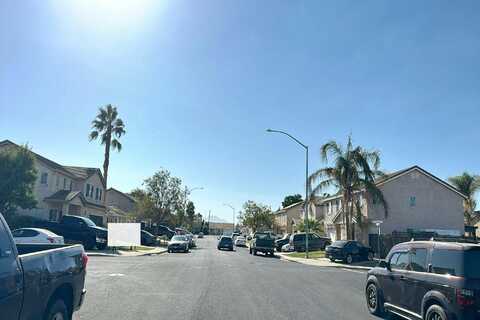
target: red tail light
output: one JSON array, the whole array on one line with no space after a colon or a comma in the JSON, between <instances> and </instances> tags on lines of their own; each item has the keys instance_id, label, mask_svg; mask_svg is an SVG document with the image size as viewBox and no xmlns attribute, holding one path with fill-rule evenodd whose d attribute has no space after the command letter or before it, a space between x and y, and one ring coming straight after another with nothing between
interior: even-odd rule
<instances>
[{"instance_id":1,"label":"red tail light","mask_svg":"<svg viewBox=\"0 0 480 320\"><path fill-rule=\"evenodd\" d=\"M54 243L55 242L54 238L50 237L47 237L47 239L50 243Z\"/></svg>"},{"instance_id":2,"label":"red tail light","mask_svg":"<svg viewBox=\"0 0 480 320\"><path fill-rule=\"evenodd\" d=\"M456 300L458 305L464 307L473 305L475 301L474 296L474 292L473 290L465 289L456 289Z\"/></svg>"},{"instance_id":3,"label":"red tail light","mask_svg":"<svg viewBox=\"0 0 480 320\"><path fill-rule=\"evenodd\" d=\"M87 266L88 261L89 259L87 254L83 252L82 255L82 263L84 268L88 267Z\"/></svg>"}]
</instances>

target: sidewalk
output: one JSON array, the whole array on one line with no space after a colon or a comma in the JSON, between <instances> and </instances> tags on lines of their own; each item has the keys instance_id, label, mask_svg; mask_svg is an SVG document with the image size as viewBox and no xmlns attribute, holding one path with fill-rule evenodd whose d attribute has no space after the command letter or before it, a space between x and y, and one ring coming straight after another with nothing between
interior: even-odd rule
<instances>
[{"instance_id":1,"label":"sidewalk","mask_svg":"<svg viewBox=\"0 0 480 320\"><path fill-rule=\"evenodd\" d=\"M313 266L322 267L340 268L347 269L357 270L361 270L368 271L374 267L368 266L363 266L352 264L350 265L341 263L331 262L328 258L309 259L292 257L288 256L288 253L284 253L276 252L275 254L279 256L283 260L300 263Z\"/></svg>"},{"instance_id":2,"label":"sidewalk","mask_svg":"<svg viewBox=\"0 0 480 320\"><path fill-rule=\"evenodd\" d=\"M92 251L88 251L86 252L88 256L92 256L115 257L123 256L132 257L145 256L162 254L166 252L167 252L167 248L159 247L155 247L151 249L142 250L144 249L139 249L135 251L123 250L119 250L115 253L111 250Z\"/></svg>"}]
</instances>

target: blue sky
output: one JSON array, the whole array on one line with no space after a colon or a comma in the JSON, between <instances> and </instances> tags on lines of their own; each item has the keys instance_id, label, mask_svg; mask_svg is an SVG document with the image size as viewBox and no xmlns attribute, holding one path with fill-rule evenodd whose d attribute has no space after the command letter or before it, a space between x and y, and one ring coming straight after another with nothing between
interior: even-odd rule
<instances>
[{"instance_id":1,"label":"blue sky","mask_svg":"<svg viewBox=\"0 0 480 320\"><path fill-rule=\"evenodd\" d=\"M188 186L206 188L191 195L198 209L231 221L231 210L221 204L230 203L239 209L244 201L251 199L265 203L276 209L285 195L304 192L304 157L302 149L283 136L265 133L267 127L289 131L311 147L311 170L322 166L318 151L321 144L332 138L343 142L351 132L355 143L382 151L382 168L390 172L417 164L443 179L467 170L480 174L479 130L480 102L480 1L252 1L156 1L152 0L118 1L6 1L0 3L0 138L30 144L35 151L63 164L102 167L103 151L97 143L89 143L87 136L98 107L110 103L116 105L127 126L127 135L122 139L124 151L111 157L109 184L125 192L140 186L143 180L162 167L181 177Z\"/></svg>"}]
</instances>

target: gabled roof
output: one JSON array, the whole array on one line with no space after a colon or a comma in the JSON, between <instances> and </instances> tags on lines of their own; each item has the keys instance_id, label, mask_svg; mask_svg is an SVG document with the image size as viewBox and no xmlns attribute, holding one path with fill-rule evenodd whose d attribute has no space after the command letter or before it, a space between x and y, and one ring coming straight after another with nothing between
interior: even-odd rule
<instances>
[{"instance_id":1,"label":"gabled roof","mask_svg":"<svg viewBox=\"0 0 480 320\"><path fill-rule=\"evenodd\" d=\"M457 193L460 197L466 198L466 196L461 192L453 186L447 182L437 177L420 167L416 165L411 167L391 173L377 179L374 183L378 186L380 186L387 183L399 178L404 175L416 170L438 183L442 185L453 192ZM342 193L337 193L336 195L323 199L323 202L340 198L342 197Z\"/></svg>"},{"instance_id":2,"label":"gabled roof","mask_svg":"<svg viewBox=\"0 0 480 320\"><path fill-rule=\"evenodd\" d=\"M38 154L32 151L30 151L38 161L42 162L46 165L56 170L60 171L64 174L74 179L84 180L89 178L92 174L98 173L103 184L105 187L105 183L103 175L99 168L86 167L70 166L65 166L61 165ZM9 140L4 140L0 142L0 147L6 146L21 147L14 143Z\"/></svg>"},{"instance_id":3,"label":"gabled roof","mask_svg":"<svg viewBox=\"0 0 480 320\"><path fill-rule=\"evenodd\" d=\"M302 205L304 204L304 200L300 201L296 203L290 205L286 207L280 209L272 213L275 214L280 214L287 211L288 210L297 206Z\"/></svg>"},{"instance_id":4,"label":"gabled roof","mask_svg":"<svg viewBox=\"0 0 480 320\"><path fill-rule=\"evenodd\" d=\"M70 171L73 174L83 180L85 180L95 174L98 174L101 180L103 185L105 186L105 183L103 175L100 169L98 168L87 167L71 166L64 166L66 170Z\"/></svg>"},{"instance_id":5,"label":"gabled roof","mask_svg":"<svg viewBox=\"0 0 480 320\"><path fill-rule=\"evenodd\" d=\"M82 202L83 203L87 202L86 201L81 191L60 190L55 193L43 199L46 201L51 201L68 202L72 200L76 197L79 196Z\"/></svg>"},{"instance_id":6,"label":"gabled roof","mask_svg":"<svg viewBox=\"0 0 480 320\"><path fill-rule=\"evenodd\" d=\"M111 188L108 189L107 192L116 192L127 198L132 201L135 202L137 201L134 197L127 193L122 192L117 189L111 187Z\"/></svg>"},{"instance_id":7,"label":"gabled roof","mask_svg":"<svg viewBox=\"0 0 480 320\"><path fill-rule=\"evenodd\" d=\"M40 155L30 150L30 151L38 161L42 162L46 165L63 173L73 178L78 178L73 174L64 168L66 167L59 164ZM14 143L9 140L4 140L0 142L0 147L7 146L20 147L20 146Z\"/></svg>"}]
</instances>

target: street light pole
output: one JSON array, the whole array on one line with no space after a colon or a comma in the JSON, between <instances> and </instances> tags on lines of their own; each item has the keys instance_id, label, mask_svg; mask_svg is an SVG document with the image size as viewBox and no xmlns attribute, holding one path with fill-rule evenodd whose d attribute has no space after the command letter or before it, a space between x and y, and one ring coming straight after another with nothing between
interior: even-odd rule
<instances>
[{"instance_id":1,"label":"street light pole","mask_svg":"<svg viewBox=\"0 0 480 320\"><path fill-rule=\"evenodd\" d=\"M233 212L233 222L232 231L232 235L233 237L233 233L235 232L235 209L232 205L228 204L223 204L223 205L231 208Z\"/></svg>"},{"instance_id":2,"label":"street light pole","mask_svg":"<svg viewBox=\"0 0 480 320\"><path fill-rule=\"evenodd\" d=\"M283 131L270 129L265 130L270 133L279 133L287 136L293 140L305 149L306 157L306 166L305 174L306 172L305 181L305 193L304 214L305 236L305 255L308 260L309 254L309 247L308 242L309 232L309 220L308 213L309 209L308 205L309 201L309 185L308 178L309 174L308 163L308 146L304 144L300 141L288 133Z\"/></svg>"}]
</instances>

